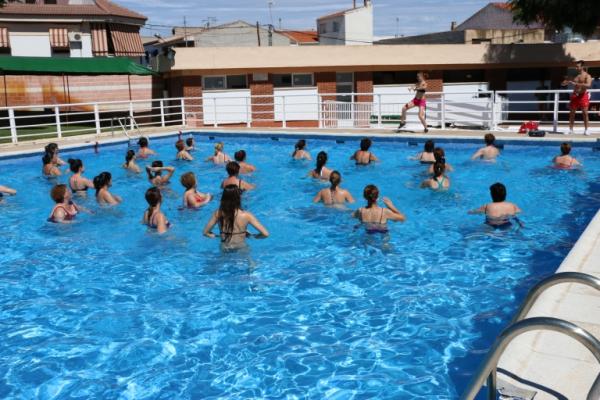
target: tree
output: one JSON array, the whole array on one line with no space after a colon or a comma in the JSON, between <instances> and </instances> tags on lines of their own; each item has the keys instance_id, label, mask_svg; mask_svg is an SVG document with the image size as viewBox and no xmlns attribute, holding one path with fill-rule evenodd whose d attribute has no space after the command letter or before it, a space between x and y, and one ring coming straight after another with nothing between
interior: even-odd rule
<instances>
[{"instance_id":1,"label":"tree","mask_svg":"<svg viewBox=\"0 0 600 400\"><path fill-rule=\"evenodd\" d=\"M600 24L600 0L510 0L509 3L513 10L515 21L521 22L527 24L534 22L541 22L547 27L552 29L561 31L565 28L571 28L575 33L579 33L585 36L590 36Z\"/></svg>"}]
</instances>

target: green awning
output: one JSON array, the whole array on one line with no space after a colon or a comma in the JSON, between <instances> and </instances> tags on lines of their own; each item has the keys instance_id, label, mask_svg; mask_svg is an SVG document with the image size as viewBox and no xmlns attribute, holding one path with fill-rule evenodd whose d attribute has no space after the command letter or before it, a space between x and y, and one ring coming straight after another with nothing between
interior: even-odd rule
<instances>
[{"instance_id":1,"label":"green awning","mask_svg":"<svg viewBox=\"0 0 600 400\"><path fill-rule=\"evenodd\" d=\"M155 74L155 72L132 61L128 58L124 57L104 57L82 58L63 58L41 57L26 57L0 56L0 72L7 74L82 74L91 75L114 74L143 75L150 75Z\"/></svg>"}]
</instances>

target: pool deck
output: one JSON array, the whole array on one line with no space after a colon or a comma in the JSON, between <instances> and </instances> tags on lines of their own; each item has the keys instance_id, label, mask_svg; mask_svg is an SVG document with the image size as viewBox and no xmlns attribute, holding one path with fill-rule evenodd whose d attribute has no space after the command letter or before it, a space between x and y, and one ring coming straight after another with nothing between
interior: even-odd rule
<instances>
[{"instance_id":1,"label":"pool deck","mask_svg":"<svg viewBox=\"0 0 600 400\"><path fill-rule=\"evenodd\" d=\"M470 142L481 140L486 133L493 133L499 143L507 142L512 143L550 145L567 141L577 145L591 146L596 144L600 145L600 129L592 129L590 136L584 136L581 132L581 128L577 129L575 134L571 135L549 133L544 137L538 138L516 133L516 128L512 127L510 130L496 131L456 129L439 129L431 128L426 135L419 130L406 129L397 134L393 129L328 129L304 128L196 128L177 126L141 129L142 135L152 137L171 136L180 130L184 134L191 132L208 134L213 133L224 135L256 135L265 136L274 135L293 138L303 136L317 137L360 138L367 136L373 138L380 138L388 140L422 140L435 139L443 141L466 141ZM34 140L21 142L17 144L8 143L0 144L0 158L21 155L40 153L47 143L55 142L65 149L93 146L96 142L100 145L123 142L129 139L122 133L111 134L105 133L99 136L93 135L81 135L68 137Z\"/></svg>"},{"instance_id":2,"label":"pool deck","mask_svg":"<svg viewBox=\"0 0 600 400\"><path fill-rule=\"evenodd\" d=\"M529 332L515 339L509 346L500 361L499 368L510 371L513 379L502 373L498 373L499 387L505 382L535 392L535 400L558 399L585 399L594 381L600 373L600 365L587 349L574 340L554 332ZM366 136L377 138L415 140L435 139L446 141L479 141L487 131L479 130L447 130L431 129L428 134L409 132L395 133L390 129L321 129L299 128L295 129L251 128L203 128L167 127L154 129L146 129L141 132L150 137L171 136L180 130L185 134L189 132L226 135L288 136L292 138L304 136L316 137L359 138ZM600 341L600 292L575 284L562 284L549 289L540 296L527 316L549 316L570 321L591 333ZM599 211L556 272L572 271L583 272L600 278L600 215ZM24 142L17 144L0 144L0 158L40 153L48 142L56 142L64 149L76 148L125 142L129 139L123 134L98 136L92 135ZM600 131L596 130L589 136L578 134L572 135L550 134L542 138L533 138L515 133L511 131L492 132L499 142L548 145L554 145L566 141L585 146L600 146Z\"/></svg>"}]
</instances>

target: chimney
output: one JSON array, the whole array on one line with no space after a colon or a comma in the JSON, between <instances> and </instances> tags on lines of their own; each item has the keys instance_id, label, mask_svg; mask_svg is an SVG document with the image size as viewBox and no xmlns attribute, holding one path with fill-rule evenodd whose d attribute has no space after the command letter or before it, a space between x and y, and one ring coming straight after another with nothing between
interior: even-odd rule
<instances>
[{"instance_id":1,"label":"chimney","mask_svg":"<svg viewBox=\"0 0 600 400\"><path fill-rule=\"evenodd\" d=\"M364 7L370 7L372 2L371 0L364 0Z\"/></svg>"},{"instance_id":2,"label":"chimney","mask_svg":"<svg viewBox=\"0 0 600 400\"><path fill-rule=\"evenodd\" d=\"M451 27L450 30L453 31L456 29L457 23L456 21L452 21L451 23Z\"/></svg>"},{"instance_id":3,"label":"chimney","mask_svg":"<svg viewBox=\"0 0 600 400\"><path fill-rule=\"evenodd\" d=\"M356 0L353 0L353 9L357 8L356 7Z\"/></svg>"}]
</instances>

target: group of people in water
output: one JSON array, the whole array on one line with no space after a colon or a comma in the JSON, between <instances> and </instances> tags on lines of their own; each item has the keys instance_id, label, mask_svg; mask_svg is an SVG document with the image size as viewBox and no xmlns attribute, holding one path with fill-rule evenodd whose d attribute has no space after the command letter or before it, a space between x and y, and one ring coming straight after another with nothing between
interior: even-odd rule
<instances>
[{"instance_id":1,"label":"group of people in water","mask_svg":"<svg viewBox=\"0 0 600 400\"><path fill-rule=\"evenodd\" d=\"M224 245L236 247L242 245L249 236L248 224L259 232L255 237L263 238L269 236L269 232L255 216L242 208L241 201L244 192L253 190L257 187L239 176L256 172L256 167L246 162L246 153L243 149L236 152L233 160L225 153L223 143L217 143L214 147L214 153L205 161L226 167L227 177L221 183L222 194L219 207L212 215L203 232L207 237L216 237L212 230L218 225L220 238ZM50 190L50 196L55 203L47 220L54 223L68 223L73 221L78 213L87 210L73 201L73 196L86 196L89 190L94 190L98 205L109 206L119 205L124 199L110 192L112 177L110 172L102 172L91 180L84 176L85 168L81 159L70 159L66 162L59 157L59 150L57 144L51 143L46 146L43 158L43 175L49 177L62 175L61 167L67 166L71 173L67 184L57 184ZM144 168L150 187L145 194L148 207L141 220L150 229L160 233L167 232L172 225L161 209L163 198L161 191L169 183L175 172L175 167L164 166L162 161L154 160ZM379 205L380 191L375 185L369 184L364 189L362 194L367 204L351 214L365 225L367 233L388 232L387 221L406 221L405 215L386 196L381 199L383 206ZM317 180L329 182L329 187L320 190L313 199L314 203L322 203L333 206L356 202L351 193L341 187L342 177L341 172L327 168L328 154L322 151L317 154L315 168L310 170L309 176ZM447 173L453 171L453 167L446 162L444 148L435 147L433 140L427 140L422 151L412 158L427 167L428 177L421 183L420 187L437 191L448 190L452 183ZM507 191L503 183L495 183L489 188L492 202L470 212L485 214L487 224L497 228L508 228L521 210L517 205L506 201ZM213 199L210 194L198 192L196 178L194 172L185 172L179 179L185 190L182 203L184 208L197 209L206 205ZM138 152L128 148L122 168L137 174L143 171L136 161L156 156L156 152L149 148L148 139L143 137L138 140ZM501 152L495 145L495 136L487 133L484 137L485 145L473 154L472 159L493 163ZM372 140L365 138L360 141L360 148L349 158L359 165L368 165L380 161L371 150ZM570 154L572 145L563 142L560 147L561 153L553 159L554 167L562 169L576 168L582 165ZM192 136L185 141L180 139L175 143L177 160L194 160L195 143ZM313 160L303 140L298 140L291 156L293 160ZM7 195L16 195L16 190L0 185L0 197Z\"/></svg>"}]
</instances>

